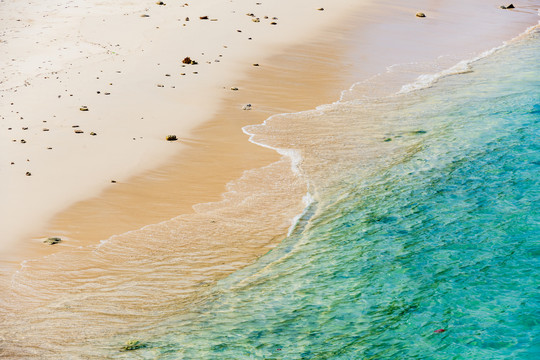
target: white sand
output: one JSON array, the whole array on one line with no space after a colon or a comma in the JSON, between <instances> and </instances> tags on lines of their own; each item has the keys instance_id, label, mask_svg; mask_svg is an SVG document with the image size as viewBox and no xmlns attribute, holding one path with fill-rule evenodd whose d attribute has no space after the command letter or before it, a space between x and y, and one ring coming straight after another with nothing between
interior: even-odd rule
<instances>
[{"instance_id":1,"label":"white sand","mask_svg":"<svg viewBox=\"0 0 540 360\"><path fill-rule=\"evenodd\" d=\"M245 69L294 43L300 43L347 13L354 6L348 1L257 1L238 0L234 1L209 0L189 2L165 1L166 5L160 6L151 1L104 2L100 1L62 0L38 2L16 0L0 3L0 19L2 26L0 89L0 174L1 178L0 251L33 234L55 214L74 202L97 195L113 181L122 182L134 174L162 164L173 154L182 149L182 138L216 111L222 96L242 78ZM182 67L182 59L188 56L199 63ZM167 134L176 134L181 141L164 141ZM88 106L89 112L79 111L80 106ZM257 16L261 22L252 21Z\"/></svg>"}]
</instances>

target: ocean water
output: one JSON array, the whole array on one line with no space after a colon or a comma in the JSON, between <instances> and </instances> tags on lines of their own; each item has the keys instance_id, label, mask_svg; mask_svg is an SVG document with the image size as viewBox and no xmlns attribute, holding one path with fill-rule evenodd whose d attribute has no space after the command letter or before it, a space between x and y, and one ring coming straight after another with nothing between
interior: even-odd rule
<instances>
[{"instance_id":1,"label":"ocean water","mask_svg":"<svg viewBox=\"0 0 540 360\"><path fill-rule=\"evenodd\" d=\"M539 201L540 31L536 29L478 60L465 62L443 76L425 76L399 91L366 93L369 84L361 84L344 93L342 101L307 112L274 116L263 124L245 128L253 141L276 149L292 158L245 174L244 180L231 185L224 204L201 204L195 217L182 217L113 238L92 249L79 249L24 264L10 280L9 295L0 297L0 358L94 359L540 359L540 248ZM267 244L275 229L267 227L280 219L297 201L296 194L308 188L307 206L278 247ZM246 260L242 252L251 247L269 250L253 264ZM224 233L238 240L234 248L219 242ZM131 340L139 341L137 350L122 351L122 345ZM269 212L262 204L270 199L281 205ZM235 199L254 185L258 185L248 199ZM179 240L196 243L196 251ZM258 181L263 173L271 182Z\"/></svg>"},{"instance_id":2,"label":"ocean water","mask_svg":"<svg viewBox=\"0 0 540 360\"><path fill-rule=\"evenodd\" d=\"M539 223L540 117L540 36L538 29L483 58L468 64L467 70L446 76L418 90L379 99L346 101L305 113L285 115L246 130L258 141L281 148L297 149L302 158L297 168L308 181L313 200L290 234L279 246L254 264L223 279L209 289L204 300L135 335L146 347L132 352L109 352L109 357L155 359L540 359L540 227Z\"/></svg>"}]
</instances>

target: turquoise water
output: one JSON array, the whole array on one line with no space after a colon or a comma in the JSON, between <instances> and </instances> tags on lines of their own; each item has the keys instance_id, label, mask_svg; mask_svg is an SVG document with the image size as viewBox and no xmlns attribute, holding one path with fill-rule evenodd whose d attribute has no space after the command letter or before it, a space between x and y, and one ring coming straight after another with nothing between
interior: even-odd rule
<instances>
[{"instance_id":1,"label":"turquoise water","mask_svg":"<svg viewBox=\"0 0 540 360\"><path fill-rule=\"evenodd\" d=\"M146 347L132 352L109 354L116 357L175 359L540 359L540 267L539 184L540 156L538 140L540 117L540 31L536 32L471 65L471 71L442 79L429 88L388 100L383 104L385 124L396 124L379 143L396 150L390 160L380 161L365 175L361 154L348 146L342 155L344 164L329 160L328 181L319 187L316 180L311 184L317 196L292 233L284 242L253 265L223 280L211 290L207 299L146 333ZM338 105L352 119L362 102ZM335 129L356 136L351 120L351 132Z\"/></svg>"},{"instance_id":2,"label":"turquoise water","mask_svg":"<svg viewBox=\"0 0 540 360\"><path fill-rule=\"evenodd\" d=\"M247 128L252 140L290 154L313 199L285 240L251 265L241 254L244 248L265 246L274 234L256 214L253 220L241 218L240 207L197 213L192 222L184 216L137 231L130 238L120 235L96 248L79 249L23 264L10 281L10 297L0 298L0 357L18 359L402 359L540 359L540 269L539 182L540 156L538 139L540 116L540 33L539 29L482 59L458 67L424 89L385 97L364 92L371 86L403 84L390 73L346 93L341 102L307 112L274 116L262 125ZM292 186L299 178L287 172L290 164L283 161L268 167L267 172L249 172L257 181L260 173L266 176L244 202L256 204L259 192L281 201L304 184ZM286 206L264 207L265 217L283 219ZM127 340L140 340L136 350L120 351ZM225 236L235 237L234 247L218 246ZM194 252L181 245L187 240L199 244ZM231 193L243 194L241 184L231 187Z\"/></svg>"}]
</instances>

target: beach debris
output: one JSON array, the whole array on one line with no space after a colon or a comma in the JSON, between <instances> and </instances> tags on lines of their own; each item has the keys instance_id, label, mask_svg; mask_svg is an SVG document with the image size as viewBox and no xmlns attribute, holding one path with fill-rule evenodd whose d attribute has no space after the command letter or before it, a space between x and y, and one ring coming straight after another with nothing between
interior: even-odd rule
<instances>
[{"instance_id":1,"label":"beach debris","mask_svg":"<svg viewBox=\"0 0 540 360\"><path fill-rule=\"evenodd\" d=\"M166 5L163 1L160 1L156 2L156 4L162 6Z\"/></svg>"},{"instance_id":2,"label":"beach debris","mask_svg":"<svg viewBox=\"0 0 540 360\"><path fill-rule=\"evenodd\" d=\"M50 237L43 241L43 242L50 245L54 245L60 243L62 241L61 238L57 237Z\"/></svg>"},{"instance_id":3,"label":"beach debris","mask_svg":"<svg viewBox=\"0 0 540 360\"><path fill-rule=\"evenodd\" d=\"M250 110L252 109L252 105L251 104L247 104L243 106L242 109L243 110Z\"/></svg>"},{"instance_id":4,"label":"beach debris","mask_svg":"<svg viewBox=\"0 0 540 360\"><path fill-rule=\"evenodd\" d=\"M237 91L240 90L236 87L231 87L230 89L233 91Z\"/></svg>"},{"instance_id":5,"label":"beach debris","mask_svg":"<svg viewBox=\"0 0 540 360\"><path fill-rule=\"evenodd\" d=\"M516 7L512 4L511 4L507 6L502 5L502 6L499 7L502 9L513 9Z\"/></svg>"},{"instance_id":6,"label":"beach debris","mask_svg":"<svg viewBox=\"0 0 540 360\"><path fill-rule=\"evenodd\" d=\"M126 342L126 343L121 349L121 351L130 351L139 349L147 347L146 346L146 345L138 340L130 340Z\"/></svg>"},{"instance_id":7,"label":"beach debris","mask_svg":"<svg viewBox=\"0 0 540 360\"><path fill-rule=\"evenodd\" d=\"M416 17L422 18L426 17L425 13L421 12L417 12L416 15Z\"/></svg>"},{"instance_id":8,"label":"beach debris","mask_svg":"<svg viewBox=\"0 0 540 360\"><path fill-rule=\"evenodd\" d=\"M77 134L81 134L85 132L84 131L79 129L73 131Z\"/></svg>"},{"instance_id":9,"label":"beach debris","mask_svg":"<svg viewBox=\"0 0 540 360\"><path fill-rule=\"evenodd\" d=\"M25 176L26 175L27 176L31 176L31 173L30 172L26 172Z\"/></svg>"},{"instance_id":10,"label":"beach debris","mask_svg":"<svg viewBox=\"0 0 540 360\"><path fill-rule=\"evenodd\" d=\"M81 106L80 109L80 111L89 111L88 107L86 106Z\"/></svg>"},{"instance_id":11,"label":"beach debris","mask_svg":"<svg viewBox=\"0 0 540 360\"><path fill-rule=\"evenodd\" d=\"M199 19L202 20L208 20L209 19L208 16L200 16Z\"/></svg>"},{"instance_id":12,"label":"beach debris","mask_svg":"<svg viewBox=\"0 0 540 360\"><path fill-rule=\"evenodd\" d=\"M178 140L177 136L175 135L167 135L166 138L167 141L174 141Z\"/></svg>"},{"instance_id":13,"label":"beach debris","mask_svg":"<svg viewBox=\"0 0 540 360\"><path fill-rule=\"evenodd\" d=\"M441 329L434 330L434 333L442 333L446 331L446 330L441 328Z\"/></svg>"},{"instance_id":14,"label":"beach debris","mask_svg":"<svg viewBox=\"0 0 540 360\"><path fill-rule=\"evenodd\" d=\"M185 57L182 61L183 64L188 64L195 65L199 64L194 60L193 60L189 57Z\"/></svg>"},{"instance_id":15,"label":"beach debris","mask_svg":"<svg viewBox=\"0 0 540 360\"><path fill-rule=\"evenodd\" d=\"M251 20L254 22L259 23L260 21L260 19L259 18L255 18Z\"/></svg>"}]
</instances>

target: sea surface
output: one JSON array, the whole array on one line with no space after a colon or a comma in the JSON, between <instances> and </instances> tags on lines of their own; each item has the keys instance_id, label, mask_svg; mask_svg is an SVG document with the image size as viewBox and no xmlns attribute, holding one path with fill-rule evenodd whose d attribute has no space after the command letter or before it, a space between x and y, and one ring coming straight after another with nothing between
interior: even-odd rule
<instances>
[{"instance_id":1,"label":"sea surface","mask_svg":"<svg viewBox=\"0 0 540 360\"><path fill-rule=\"evenodd\" d=\"M139 351L140 358L181 359L540 359L540 185L540 33L538 29L457 71L410 92L408 87L399 95L373 100L353 100L337 103L316 112L285 116L283 121L293 121L299 116L312 125L301 134L296 127L276 142L292 141L302 150L301 173L309 179L313 200L288 238L255 264L219 282L204 303L164 323L162 329L144 339L148 347ZM269 129L246 129L267 139L276 134ZM304 144L311 138L314 132L320 133L316 143ZM376 153L364 148L376 141ZM270 120L264 127L281 128ZM362 139L365 131L371 139Z\"/></svg>"},{"instance_id":2,"label":"sea surface","mask_svg":"<svg viewBox=\"0 0 540 360\"><path fill-rule=\"evenodd\" d=\"M208 285L188 300L177 301L182 278L174 278L180 266L164 255L155 255L150 265L134 257L132 266L139 266L139 273L101 272L98 261L78 270L79 281L65 286L69 299L55 293L56 283L42 279L31 263L12 279L14 290L30 293L41 285L31 321L9 317L14 339L0 332L0 357L26 351L26 358L97 359L540 359L540 141L540 31L536 29L502 47L439 74L427 75L391 94L369 96L363 83L344 93L341 101L307 112L274 116L261 125L245 128L253 141L291 156L294 175L307 183L306 207L286 238L254 263ZM121 322L115 315L119 308L102 300L133 297L142 287L155 289L140 299L147 301L143 312L125 300ZM89 333L85 342L63 341L62 331ZM121 351L126 341L132 341L133 350ZM47 266L62 267L60 260L51 260ZM113 277L124 277L125 282L112 284Z\"/></svg>"}]
</instances>

